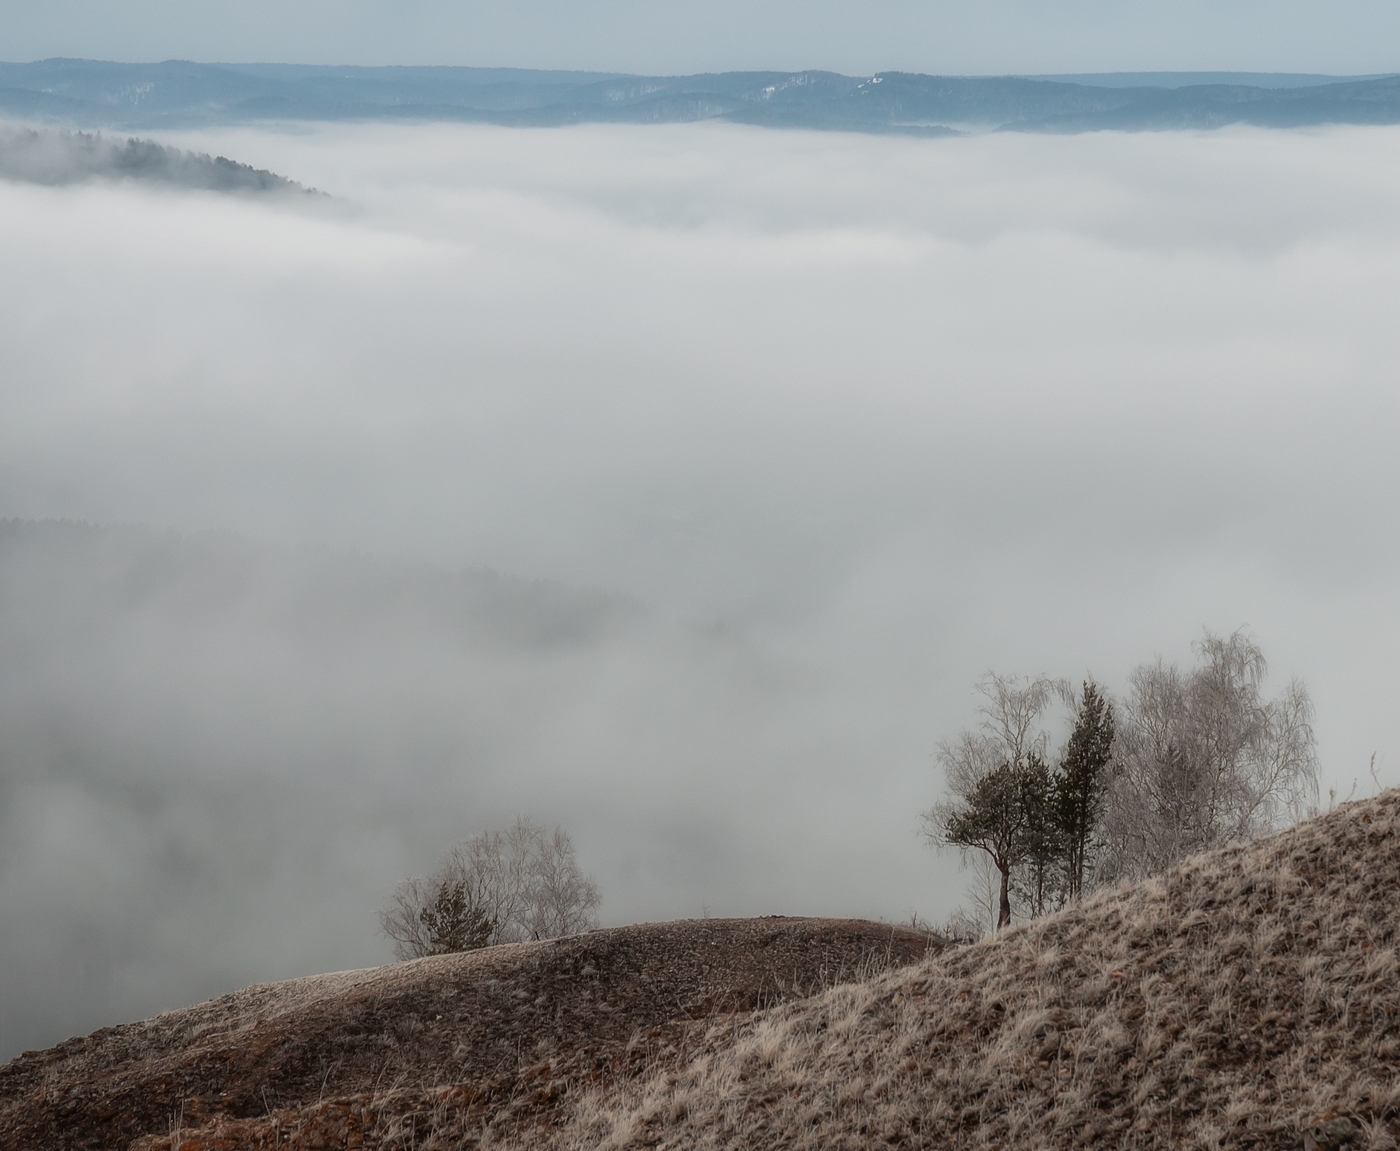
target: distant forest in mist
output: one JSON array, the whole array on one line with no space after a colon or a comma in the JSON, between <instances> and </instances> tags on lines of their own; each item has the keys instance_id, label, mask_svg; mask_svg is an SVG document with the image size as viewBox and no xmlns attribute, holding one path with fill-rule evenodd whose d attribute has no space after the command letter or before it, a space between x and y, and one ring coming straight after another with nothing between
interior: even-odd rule
<instances>
[{"instance_id":1,"label":"distant forest in mist","mask_svg":"<svg viewBox=\"0 0 1400 1151\"><path fill-rule=\"evenodd\" d=\"M0 115L90 127L141 128L195 126L278 120L457 120L517 126L547 126L588 122L655 123L718 120L775 127L939 135L967 129L1060 132L1213 128L1238 123L1269 127L1400 123L1400 76L1331 77L1300 74L1110 74L1103 77L935 76L895 71L857 78L825 71L716 73L686 76L655 76L498 68L434 67L343 67L264 64L209 64L181 61L141 64L58 59L28 63L0 63Z\"/></svg>"},{"instance_id":2,"label":"distant forest in mist","mask_svg":"<svg viewBox=\"0 0 1400 1151\"><path fill-rule=\"evenodd\" d=\"M192 153L147 140L113 138L79 132L6 128L0 125L0 178L54 186L96 179L130 179L160 185L209 191L247 193L317 193L274 173L219 156Z\"/></svg>"}]
</instances>

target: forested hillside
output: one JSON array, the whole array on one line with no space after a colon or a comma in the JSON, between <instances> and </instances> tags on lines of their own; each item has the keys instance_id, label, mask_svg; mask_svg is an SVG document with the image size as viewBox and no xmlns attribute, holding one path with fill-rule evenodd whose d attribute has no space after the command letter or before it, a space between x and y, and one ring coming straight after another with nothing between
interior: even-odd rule
<instances>
[{"instance_id":1,"label":"forested hillside","mask_svg":"<svg viewBox=\"0 0 1400 1151\"><path fill-rule=\"evenodd\" d=\"M219 192L316 194L296 183L274 173L219 156L213 157L164 146L151 140L113 138L79 132L0 128L0 178L49 185L63 185L98 179L125 180Z\"/></svg>"},{"instance_id":2,"label":"forested hillside","mask_svg":"<svg viewBox=\"0 0 1400 1151\"><path fill-rule=\"evenodd\" d=\"M59 59L0 65L0 113L76 124L145 127L281 120L458 120L534 126L592 122L659 123L715 119L777 127L944 134L958 128L1066 132L1118 129L1212 128L1234 123L1279 127L1333 123L1400 123L1400 78L1251 75L1203 75L1199 80L1115 77L1107 84L1093 77L941 76L894 71L854 77L826 71L731 72L670 76L453 67L348 67L252 64L204 64L187 61L135 64Z\"/></svg>"}]
</instances>

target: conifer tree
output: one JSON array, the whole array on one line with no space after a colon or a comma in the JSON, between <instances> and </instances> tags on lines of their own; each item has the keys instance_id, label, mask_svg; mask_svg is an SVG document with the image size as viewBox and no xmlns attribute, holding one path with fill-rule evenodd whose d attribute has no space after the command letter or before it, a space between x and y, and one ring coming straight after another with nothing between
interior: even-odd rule
<instances>
[{"instance_id":1,"label":"conifer tree","mask_svg":"<svg viewBox=\"0 0 1400 1151\"><path fill-rule=\"evenodd\" d=\"M949 797L923 813L925 834L932 846L984 851L1000 875L997 928L1005 927L1011 921L1011 886L1015 874L1017 896L1034 908L1043 908L1056 872L1057 829L1051 774L1043 759L1048 735L1040 720L1048 708L1069 689L1062 681L1042 676L1029 679L989 673L977 686L983 698L979 730L964 730L957 739L940 744L939 757L946 774Z\"/></svg>"},{"instance_id":2,"label":"conifer tree","mask_svg":"<svg viewBox=\"0 0 1400 1151\"><path fill-rule=\"evenodd\" d=\"M942 809L939 829L941 841L949 846L986 851L1000 875L998 929L1005 927L1011 921L1010 880L1012 871L1025 858L1028 806L1026 800L1025 765L1008 761L982 776L957 805Z\"/></svg>"},{"instance_id":3,"label":"conifer tree","mask_svg":"<svg viewBox=\"0 0 1400 1151\"><path fill-rule=\"evenodd\" d=\"M1060 794L1058 773L1054 773L1038 754L1031 754L1019 770L1019 784L1023 818L1016 886L1031 915L1041 915L1062 902L1066 840L1061 823L1059 807Z\"/></svg>"},{"instance_id":4,"label":"conifer tree","mask_svg":"<svg viewBox=\"0 0 1400 1151\"><path fill-rule=\"evenodd\" d=\"M495 930L495 924L481 907L474 905L465 880L440 880L434 900L419 910L419 917L425 929L428 943L426 954L435 955L474 950L487 946Z\"/></svg>"},{"instance_id":5,"label":"conifer tree","mask_svg":"<svg viewBox=\"0 0 1400 1151\"><path fill-rule=\"evenodd\" d=\"M1075 725L1064 751L1054 783L1054 804L1064 861L1066 894L1071 901L1082 897L1085 876L1102 816L1115 735L1115 719L1112 705L1093 681L1083 683L1081 699L1076 709Z\"/></svg>"}]
</instances>

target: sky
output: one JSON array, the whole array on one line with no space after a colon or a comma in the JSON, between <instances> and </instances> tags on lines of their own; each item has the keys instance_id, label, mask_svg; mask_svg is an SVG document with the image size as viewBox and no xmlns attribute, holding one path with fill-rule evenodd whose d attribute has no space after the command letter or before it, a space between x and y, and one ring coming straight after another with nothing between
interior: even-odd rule
<instances>
[{"instance_id":1,"label":"sky","mask_svg":"<svg viewBox=\"0 0 1400 1151\"><path fill-rule=\"evenodd\" d=\"M223 154L330 192L330 201L261 200L98 183L55 188L0 182L1 517L64 518L235 540L226 572L151 594L113 558L7 569L4 778L0 780L0 1056L251 983L389 960L373 916L397 878L427 869L454 839L524 812L566 825L604 894L603 922L773 913L942 918L962 899L966 875L920 843L918 814L939 797L936 746L975 720L974 682L985 672L1093 676L1120 691L1132 666L1158 656L1186 663L1203 628L1251 627L1280 684L1296 674L1311 688L1327 792L1400 780L1393 672L1400 620L1395 297L1400 287L1400 131L1394 128L909 139L698 124L526 130L456 125L324 125L169 135L164 142ZM574 646L458 644L410 593L362 613L314 573L361 571L413 572L410 585L481 566L603 601L610 624ZM86 580L98 589L88 609L43 608Z\"/></svg>"},{"instance_id":2,"label":"sky","mask_svg":"<svg viewBox=\"0 0 1400 1151\"><path fill-rule=\"evenodd\" d=\"M62 56L139 61L171 58L341 64L443 64L683 73L712 70L822 68L853 74L889 70L968 74L1194 70L1374 73L1396 69L1400 11L1382 0L1171 0L987 0L710 0L692 3L646 0L361 0L246 0L52 0L43 4L8 4L0 30L0 59L15 61Z\"/></svg>"}]
</instances>

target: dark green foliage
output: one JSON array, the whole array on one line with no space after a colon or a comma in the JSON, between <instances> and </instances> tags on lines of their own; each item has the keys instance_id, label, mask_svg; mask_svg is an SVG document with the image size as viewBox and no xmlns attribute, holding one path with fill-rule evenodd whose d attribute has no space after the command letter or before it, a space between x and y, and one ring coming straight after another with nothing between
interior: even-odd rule
<instances>
[{"instance_id":1,"label":"dark green foliage","mask_svg":"<svg viewBox=\"0 0 1400 1151\"><path fill-rule=\"evenodd\" d=\"M1076 724L1057 766L1052 769L1034 749L979 774L970 772L956 803L934 809L937 840L955 847L987 851L1001 877L998 928L1010 922L1012 893L1030 916L1044 914L1080 897L1100 827L1115 733L1112 705L1093 681L1086 681L1076 711Z\"/></svg>"},{"instance_id":2,"label":"dark green foliage","mask_svg":"<svg viewBox=\"0 0 1400 1151\"><path fill-rule=\"evenodd\" d=\"M1031 808L1027 802L1026 765L1008 762L1001 765L980 778L958 807L949 809L944 815L943 838L949 845L986 851L1000 873L998 928L1008 925L1011 917L1009 887L1011 871L1025 858L1027 839L1027 821Z\"/></svg>"},{"instance_id":3,"label":"dark green foliage","mask_svg":"<svg viewBox=\"0 0 1400 1151\"><path fill-rule=\"evenodd\" d=\"M1019 771L1019 790L1023 821L1018 891L1033 915L1040 915L1060 902L1063 890L1064 860L1067 842L1060 820L1061 780L1038 755L1032 754Z\"/></svg>"},{"instance_id":4,"label":"dark green foliage","mask_svg":"<svg viewBox=\"0 0 1400 1151\"><path fill-rule=\"evenodd\" d=\"M1054 816L1063 857L1066 894L1071 901L1082 896L1085 875L1102 815L1115 734L1115 719L1112 704L1091 679L1083 684L1082 698L1077 709L1075 726L1066 745L1054 783Z\"/></svg>"},{"instance_id":5,"label":"dark green foliage","mask_svg":"<svg viewBox=\"0 0 1400 1151\"><path fill-rule=\"evenodd\" d=\"M472 904L466 882L444 882L440 884L432 902L420 910L419 915L428 935L429 947L427 954L443 954L475 950L486 946L492 938L495 925L485 912Z\"/></svg>"}]
</instances>

